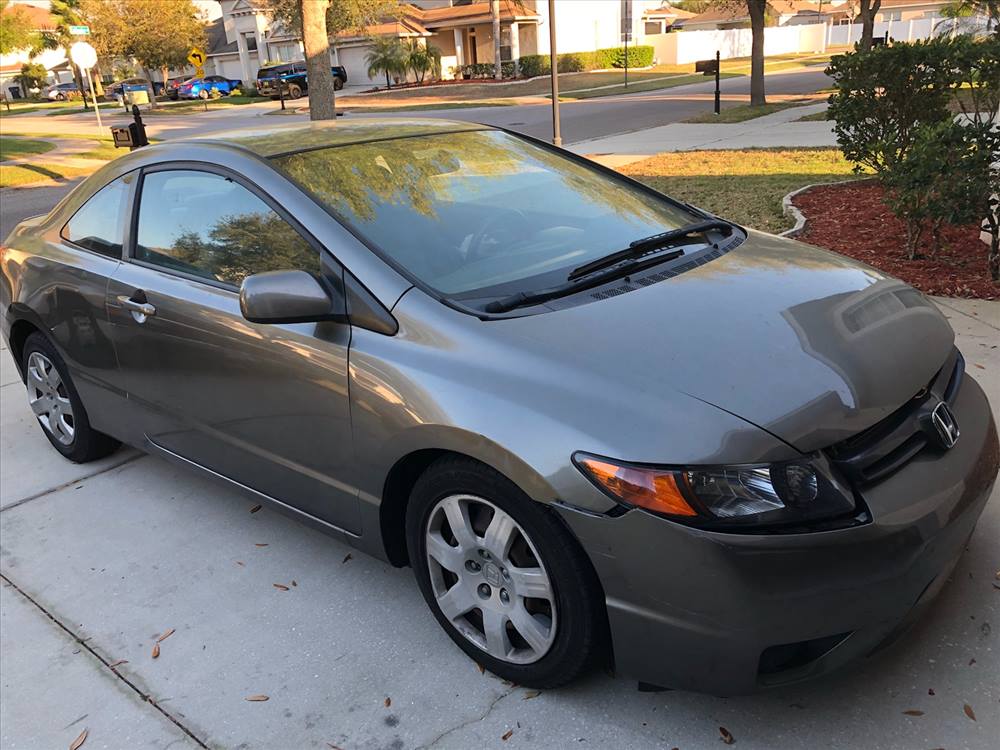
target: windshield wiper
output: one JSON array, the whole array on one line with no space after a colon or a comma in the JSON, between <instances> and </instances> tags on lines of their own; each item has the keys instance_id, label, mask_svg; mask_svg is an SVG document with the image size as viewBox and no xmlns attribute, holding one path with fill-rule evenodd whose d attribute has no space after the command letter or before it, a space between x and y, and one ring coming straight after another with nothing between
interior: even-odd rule
<instances>
[{"instance_id":1,"label":"windshield wiper","mask_svg":"<svg viewBox=\"0 0 1000 750\"><path fill-rule=\"evenodd\" d=\"M590 273L586 279L572 279L556 286L532 292L518 292L509 296L488 303L484 309L487 313L504 313L517 308L544 302L597 286L610 279L654 265L681 257L685 253L681 248L668 253L658 254L649 258L641 258L629 264L603 269L603 273Z\"/></svg>"},{"instance_id":2,"label":"windshield wiper","mask_svg":"<svg viewBox=\"0 0 1000 750\"><path fill-rule=\"evenodd\" d=\"M571 281L626 260L636 258L661 248L674 241L692 234L704 232L711 229L717 229L724 230L727 237L733 230L733 225L720 219L710 219L694 223L663 233L655 235L632 242L628 247L597 259L572 270L567 279Z\"/></svg>"}]
</instances>

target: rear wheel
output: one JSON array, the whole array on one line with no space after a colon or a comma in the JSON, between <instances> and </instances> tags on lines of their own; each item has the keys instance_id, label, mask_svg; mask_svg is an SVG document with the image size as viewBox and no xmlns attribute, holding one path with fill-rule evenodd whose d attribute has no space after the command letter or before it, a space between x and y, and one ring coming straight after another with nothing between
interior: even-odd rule
<instances>
[{"instance_id":1,"label":"rear wheel","mask_svg":"<svg viewBox=\"0 0 1000 750\"><path fill-rule=\"evenodd\" d=\"M339 91L343 89L344 83L340 78L334 78L334 87L335 91Z\"/></svg>"},{"instance_id":2,"label":"rear wheel","mask_svg":"<svg viewBox=\"0 0 1000 750\"><path fill-rule=\"evenodd\" d=\"M22 354L22 358L29 404L49 442L65 457L74 462L83 463L104 457L115 451L121 444L112 438L91 428L87 414L72 382L65 364L51 343L41 333L33 333L26 340Z\"/></svg>"},{"instance_id":3,"label":"rear wheel","mask_svg":"<svg viewBox=\"0 0 1000 750\"><path fill-rule=\"evenodd\" d=\"M541 688L552 688L570 682L592 664L602 645L603 601L592 570L577 543L546 508L531 500L502 475L468 458L444 458L430 467L415 484L407 511L407 539L411 563L423 595L439 623L462 650L492 672L517 684Z\"/></svg>"},{"instance_id":4,"label":"rear wheel","mask_svg":"<svg viewBox=\"0 0 1000 750\"><path fill-rule=\"evenodd\" d=\"M300 86L293 84L288 87L288 97L292 99L299 99L302 95L302 90Z\"/></svg>"},{"instance_id":5,"label":"rear wheel","mask_svg":"<svg viewBox=\"0 0 1000 750\"><path fill-rule=\"evenodd\" d=\"M204 100L208 99L210 95L208 91L204 89L203 89L201 90L200 90L198 95L200 99Z\"/></svg>"}]
</instances>

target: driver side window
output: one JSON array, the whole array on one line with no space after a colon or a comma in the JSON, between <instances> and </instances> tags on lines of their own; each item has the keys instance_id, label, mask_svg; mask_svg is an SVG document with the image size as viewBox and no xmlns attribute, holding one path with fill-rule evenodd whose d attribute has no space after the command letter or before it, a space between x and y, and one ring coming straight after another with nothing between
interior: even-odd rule
<instances>
[{"instance_id":1,"label":"driver side window","mask_svg":"<svg viewBox=\"0 0 1000 750\"><path fill-rule=\"evenodd\" d=\"M320 273L320 258L317 250L262 200L246 188L229 178L216 174L191 170L169 170L146 174L143 178L134 258L156 266L239 287L245 277L265 271L284 270L301 270Z\"/></svg>"}]
</instances>

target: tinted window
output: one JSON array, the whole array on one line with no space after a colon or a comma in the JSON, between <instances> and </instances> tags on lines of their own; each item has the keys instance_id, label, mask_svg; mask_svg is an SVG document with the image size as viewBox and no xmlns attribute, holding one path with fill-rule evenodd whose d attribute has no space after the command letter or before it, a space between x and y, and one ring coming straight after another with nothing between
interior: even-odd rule
<instances>
[{"instance_id":1,"label":"tinted window","mask_svg":"<svg viewBox=\"0 0 1000 750\"><path fill-rule=\"evenodd\" d=\"M238 286L247 275L271 270L303 270L316 273L320 271L319 255L301 235L253 193L230 179L206 172L179 170L147 174L143 180L138 222L136 258L163 267Z\"/></svg>"},{"instance_id":2,"label":"tinted window","mask_svg":"<svg viewBox=\"0 0 1000 750\"><path fill-rule=\"evenodd\" d=\"M96 193L78 210L64 227L62 233L63 238L81 247L111 257L120 258L122 252L129 188L134 175L126 175L108 184Z\"/></svg>"},{"instance_id":3,"label":"tinted window","mask_svg":"<svg viewBox=\"0 0 1000 750\"><path fill-rule=\"evenodd\" d=\"M438 291L465 298L537 289L564 282L570 269L629 246L633 242L698 220L681 207L547 149L499 131L481 130L353 144L276 157L272 160L339 217L403 267Z\"/></svg>"}]
</instances>

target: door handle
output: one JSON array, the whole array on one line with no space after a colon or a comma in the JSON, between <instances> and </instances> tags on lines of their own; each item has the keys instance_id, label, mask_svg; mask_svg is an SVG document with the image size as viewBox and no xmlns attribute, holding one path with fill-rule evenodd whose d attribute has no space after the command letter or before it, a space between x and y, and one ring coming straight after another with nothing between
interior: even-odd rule
<instances>
[{"instance_id":1,"label":"door handle","mask_svg":"<svg viewBox=\"0 0 1000 750\"><path fill-rule=\"evenodd\" d=\"M138 302L125 295L118 295L117 300L121 306L135 314L136 319L140 322L146 318L156 315L156 309L153 305L143 302ZM138 320L141 315L142 320Z\"/></svg>"}]
</instances>

